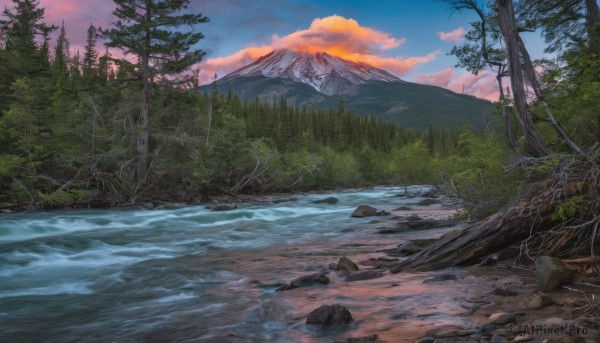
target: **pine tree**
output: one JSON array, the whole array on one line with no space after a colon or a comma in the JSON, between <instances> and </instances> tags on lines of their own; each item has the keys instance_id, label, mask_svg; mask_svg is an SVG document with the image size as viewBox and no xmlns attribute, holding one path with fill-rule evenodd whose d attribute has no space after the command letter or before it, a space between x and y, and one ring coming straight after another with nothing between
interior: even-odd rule
<instances>
[{"instance_id":1,"label":"pine tree","mask_svg":"<svg viewBox=\"0 0 600 343\"><path fill-rule=\"evenodd\" d=\"M87 31L86 44L85 43L83 62L83 77L85 81L88 85L92 82L94 77L97 76L97 72L96 68L97 66L98 52L96 49L96 44L98 36L97 30L91 23Z\"/></svg>"},{"instance_id":2,"label":"pine tree","mask_svg":"<svg viewBox=\"0 0 600 343\"><path fill-rule=\"evenodd\" d=\"M3 17L0 21L0 31L3 35L4 45L4 51L1 61L4 69L0 81L0 112L6 111L14 99L9 97L11 84L21 77L34 78L47 75L48 67L47 54L44 50L44 44L40 48L36 42L37 37L47 37L56 27L46 25L43 20L45 10L39 6L39 0L12 0L13 11L6 7L2 13Z\"/></svg>"},{"instance_id":3,"label":"pine tree","mask_svg":"<svg viewBox=\"0 0 600 343\"><path fill-rule=\"evenodd\" d=\"M108 40L107 46L122 49L125 54L134 54L138 60L138 67L134 74L142 83L141 105L139 125L140 132L138 137L137 148L139 155L137 174L137 182L144 182L148 168L150 95L151 84L155 78L160 75L180 73L199 61L204 54L201 50L190 50L203 37L202 33L177 31L176 28L185 25L195 25L209 20L200 14L178 14L187 8L190 0L114 0L117 9L112 13L119 19L113 24L114 28L103 32Z\"/></svg>"}]
</instances>

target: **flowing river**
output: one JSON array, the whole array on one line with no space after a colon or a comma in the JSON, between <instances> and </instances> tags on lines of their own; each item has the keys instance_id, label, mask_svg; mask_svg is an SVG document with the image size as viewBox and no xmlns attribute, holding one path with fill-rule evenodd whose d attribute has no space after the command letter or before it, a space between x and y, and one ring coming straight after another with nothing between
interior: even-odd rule
<instances>
[{"instance_id":1,"label":"flowing river","mask_svg":"<svg viewBox=\"0 0 600 343\"><path fill-rule=\"evenodd\" d=\"M35 213L0 214L0 342L333 342L338 339L376 334L389 342L411 341L434 326L453 325L465 328L474 326L461 306L470 291L468 284L453 292L447 291L453 283L423 284L424 279L441 273L387 274L383 278L351 282L344 281L344 276L327 270L328 264L345 255L357 262L384 255L379 250L396 246L407 239L439 236L445 229L424 230L390 235L377 235L374 230L385 218L351 218L350 214L360 204L368 204L380 209L390 211L400 206L413 205L422 198L400 197L404 188L378 188L358 192L304 195L288 202L241 205L239 209L225 212L213 212L202 206L160 210L123 209L99 210L77 210ZM351 311L356 323L342 327L328 329L305 325L305 315L322 304L343 304ZM276 285L314 272L329 272L330 284L279 292L275 292ZM332 195L340 200L336 205L316 204L312 201ZM417 193L425 187L408 188L411 193Z\"/></svg>"}]
</instances>

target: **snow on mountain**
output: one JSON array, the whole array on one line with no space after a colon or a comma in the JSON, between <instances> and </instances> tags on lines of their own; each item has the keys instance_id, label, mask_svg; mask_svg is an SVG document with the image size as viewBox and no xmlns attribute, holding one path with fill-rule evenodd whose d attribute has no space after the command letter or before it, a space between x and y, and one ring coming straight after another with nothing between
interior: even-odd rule
<instances>
[{"instance_id":1,"label":"snow on mountain","mask_svg":"<svg viewBox=\"0 0 600 343\"><path fill-rule=\"evenodd\" d=\"M314 54L302 51L278 50L259 58L254 62L227 75L224 79L231 79L239 77L256 76L277 77L290 79L307 84L322 93L329 95L351 94L356 85L372 80L391 82L405 82L397 77L383 70L364 63L356 63L321 52Z\"/></svg>"}]
</instances>

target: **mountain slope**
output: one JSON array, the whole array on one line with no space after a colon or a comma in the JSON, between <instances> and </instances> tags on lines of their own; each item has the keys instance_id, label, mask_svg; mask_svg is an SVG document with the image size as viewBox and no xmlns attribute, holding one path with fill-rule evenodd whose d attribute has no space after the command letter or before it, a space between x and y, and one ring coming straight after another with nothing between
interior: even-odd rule
<instances>
[{"instance_id":1,"label":"mountain slope","mask_svg":"<svg viewBox=\"0 0 600 343\"><path fill-rule=\"evenodd\" d=\"M288 79L278 77L251 76L235 78L225 81L218 81L217 85L220 92L227 92L229 87L234 94L251 99L258 98L264 101L279 101L283 96L289 105L312 107L323 109L339 107L340 97L344 100L345 107L354 111L360 115L373 115L388 122L392 122L402 127L420 130L426 129L429 123L441 128L459 128L463 123L467 123L477 130L482 130L493 121L492 106L490 102L466 95L458 94L444 88L407 82L367 81L358 85L354 85L354 94L350 96L332 96L320 93L311 86ZM203 86L204 91L210 91L210 85Z\"/></svg>"},{"instance_id":2,"label":"mountain slope","mask_svg":"<svg viewBox=\"0 0 600 343\"><path fill-rule=\"evenodd\" d=\"M328 95L351 95L354 89L353 85L361 84L367 81L376 80L390 82L403 82L402 80L387 72L364 63L357 63L349 61L323 53L312 54L307 52L284 50L278 50L261 57L256 61L225 76L222 80L230 80L241 77L257 76L261 75L272 78L285 78L309 85L321 93Z\"/></svg>"},{"instance_id":3,"label":"mountain slope","mask_svg":"<svg viewBox=\"0 0 600 343\"><path fill-rule=\"evenodd\" d=\"M458 94L443 88L406 82L387 72L364 63L356 63L332 56L326 53L312 53L284 50L271 52L252 63L229 74L217 82L221 93L230 89L236 94L252 99L256 97L269 101L279 101L282 97L291 105L301 107L305 106L323 109L338 107L340 98L344 99L345 106L360 115L373 115L406 128L425 129L430 123L441 128L459 128L463 123L467 123L477 130L483 130L492 120L492 107L490 102L467 95ZM206 91L210 90L210 86L203 86Z\"/></svg>"}]
</instances>

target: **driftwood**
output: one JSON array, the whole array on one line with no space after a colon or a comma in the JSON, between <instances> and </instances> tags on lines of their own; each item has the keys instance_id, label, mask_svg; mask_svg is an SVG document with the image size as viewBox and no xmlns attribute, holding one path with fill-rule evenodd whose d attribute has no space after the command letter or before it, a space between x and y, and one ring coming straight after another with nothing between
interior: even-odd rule
<instances>
[{"instance_id":1,"label":"driftwood","mask_svg":"<svg viewBox=\"0 0 600 343\"><path fill-rule=\"evenodd\" d=\"M557 222L551 219L553 212L558 204L571 196L582 193L579 189L573 187L563 188L561 194L555 198L554 188L550 188L543 191L511 208L493 215L482 221L444 235L437 241L425 249L403 261L396 267L391 269L392 273L407 271L426 271L455 266L471 265L479 262L485 256L499 251L512 245L531 240L543 233L557 228Z\"/></svg>"},{"instance_id":2,"label":"driftwood","mask_svg":"<svg viewBox=\"0 0 600 343\"><path fill-rule=\"evenodd\" d=\"M518 208L512 208L506 211L498 213L482 221L462 229L448 233L426 249L401 262L398 266L390 271L394 273L405 271L425 271L455 266L475 264L484 256L501 250L513 244L524 240L529 237L530 233L546 228L544 217L548 217L550 213L544 213L542 217L531 213L524 213Z\"/></svg>"}]
</instances>

